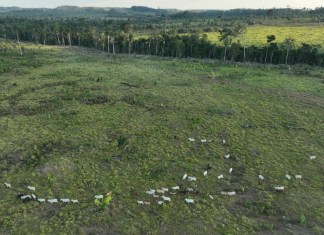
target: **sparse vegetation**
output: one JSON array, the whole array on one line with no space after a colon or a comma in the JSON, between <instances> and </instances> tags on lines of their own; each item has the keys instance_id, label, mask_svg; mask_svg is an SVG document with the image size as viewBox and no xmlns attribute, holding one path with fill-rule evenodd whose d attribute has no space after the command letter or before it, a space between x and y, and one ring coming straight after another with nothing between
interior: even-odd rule
<instances>
[{"instance_id":1,"label":"sparse vegetation","mask_svg":"<svg viewBox=\"0 0 324 235\"><path fill-rule=\"evenodd\" d=\"M305 224L306 222L306 218L304 214L301 214L299 220L300 225L301 224Z\"/></svg>"}]
</instances>

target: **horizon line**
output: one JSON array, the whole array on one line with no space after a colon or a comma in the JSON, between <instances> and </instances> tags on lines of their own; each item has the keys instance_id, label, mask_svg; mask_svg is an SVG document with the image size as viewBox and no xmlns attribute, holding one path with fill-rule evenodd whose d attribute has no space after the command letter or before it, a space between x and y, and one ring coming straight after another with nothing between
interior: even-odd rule
<instances>
[{"instance_id":1,"label":"horizon line","mask_svg":"<svg viewBox=\"0 0 324 235\"><path fill-rule=\"evenodd\" d=\"M199 10L203 11L214 10L224 10L222 11L231 10L235 10L239 9L246 10L262 10L279 9L283 9L302 10L304 9L309 10L314 10L319 8L324 8L324 6L320 6L312 8L302 7L298 8L288 7L281 7L275 8L277 7L267 8L222 8L210 8L192 9L188 9L168 8L159 8L161 7L156 8L142 5L133 5L128 7L116 6L88 6L68 5L59 5L55 7L29 7L9 6L1 6L0 4L0 8L10 8L31 9L54 9L62 7L68 7L89 8L103 8L101 9L110 8L123 8L142 7L146 7L151 9L160 10L169 10L190 11L195 11Z\"/></svg>"}]
</instances>

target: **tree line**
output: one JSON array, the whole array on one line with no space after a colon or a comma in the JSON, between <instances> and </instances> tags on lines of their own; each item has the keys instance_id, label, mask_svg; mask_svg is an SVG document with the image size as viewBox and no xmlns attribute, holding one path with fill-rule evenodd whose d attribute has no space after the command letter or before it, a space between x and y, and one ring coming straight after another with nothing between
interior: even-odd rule
<instances>
[{"instance_id":1,"label":"tree line","mask_svg":"<svg viewBox=\"0 0 324 235\"><path fill-rule=\"evenodd\" d=\"M279 43L275 42L275 35L268 35L264 40L268 42L266 46L247 46L243 43L239 41L235 41L228 37L221 34L220 39L223 45L219 45L208 41L206 34L191 34L185 35L162 33L146 38L137 39L132 42L133 53L144 54L172 57L189 58L216 59L222 61L245 62L253 62L275 64L297 64L301 63L320 66L324 66L324 54L320 52L320 46L304 43L299 47L297 47L294 39L290 38L286 38L283 43Z\"/></svg>"},{"instance_id":2,"label":"tree line","mask_svg":"<svg viewBox=\"0 0 324 235\"><path fill-rule=\"evenodd\" d=\"M0 37L17 40L17 42L24 41L28 41L36 44L51 45L79 46L97 48L109 53L130 53L153 55L167 57L190 58L215 59L223 61L248 62L253 62L277 64L293 64L302 63L320 66L324 66L324 55L320 50L320 45L311 45L303 42L301 46L297 46L294 39L290 38L286 38L283 43L276 42L276 35L266 35L265 40L266 46L246 46L245 42L246 26L239 23L232 25L225 25L219 28L219 40L222 44L216 44L209 41L206 34L193 33L189 34L179 34L174 30L169 30L165 29L160 32L156 32L149 36L136 38L134 37L133 26L129 21L115 22L108 20L91 19L93 20L79 18L66 20L36 19L21 19L6 17L8 18L0 18Z\"/></svg>"}]
</instances>

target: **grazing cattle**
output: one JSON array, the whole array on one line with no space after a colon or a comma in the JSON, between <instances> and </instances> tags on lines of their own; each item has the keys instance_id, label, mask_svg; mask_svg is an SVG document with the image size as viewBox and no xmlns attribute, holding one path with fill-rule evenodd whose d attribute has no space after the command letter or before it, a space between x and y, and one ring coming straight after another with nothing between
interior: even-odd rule
<instances>
[{"instance_id":1,"label":"grazing cattle","mask_svg":"<svg viewBox=\"0 0 324 235\"><path fill-rule=\"evenodd\" d=\"M31 186L28 186L27 188L32 191L35 191L35 187Z\"/></svg>"},{"instance_id":2,"label":"grazing cattle","mask_svg":"<svg viewBox=\"0 0 324 235\"><path fill-rule=\"evenodd\" d=\"M275 191L284 191L284 186L276 186L275 189Z\"/></svg>"},{"instance_id":3,"label":"grazing cattle","mask_svg":"<svg viewBox=\"0 0 324 235\"><path fill-rule=\"evenodd\" d=\"M225 195L232 196L236 195L236 192L234 191L230 192L226 192L222 191L221 194L221 195Z\"/></svg>"},{"instance_id":4,"label":"grazing cattle","mask_svg":"<svg viewBox=\"0 0 324 235\"><path fill-rule=\"evenodd\" d=\"M196 181L196 177L190 177L189 175L188 180L189 181Z\"/></svg>"},{"instance_id":5,"label":"grazing cattle","mask_svg":"<svg viewBox=\"0 0 324 235\"><path fill-rule=\"evenodd\" d=\"M69 203L70 201L70 199L60 199L61 202L65 203Z\"/></svg>"},{"instance_id":6,"label":"grazing cattle","mask_svg":"<svg viewBox=\"0 0 324 235\"><path fill-rule=\"evenodd\" d=\"M165 201L169 201L170 203L171 199L172 198L168 197L162 196L162 199Z\"/></svg>"},{"instance_id":7,"label":"grazing cattle","mask_svg":"<svg viewBox=\"0 0 324 235\"><path fill-rule=\"evenodd\" d=\"M193 204L195 202L193 201L195 200L191 199L186 198L185 201L185 202L189 204Z\"/></svg>"},{"instance_id":8,"label":"grazing cattle","mask_svg":"<svg viewBox=\"0 0 324 235\"><path fill-rule=\"evenodd\" d=\"M156 191L153 189L148 190L150 191L146 191L147 194L154 195Z\"/></svg>"},{"instance_id":9,"label":"grazing cattle","mask_svg":"<svg viewBox=\"0 0 324 235\"><path fill-rule=\"evenodd\" d=\"M52 204L54 203L58 203L58 200L56 199L48 199L48 202Z\"/></svg>"}]
</instances>

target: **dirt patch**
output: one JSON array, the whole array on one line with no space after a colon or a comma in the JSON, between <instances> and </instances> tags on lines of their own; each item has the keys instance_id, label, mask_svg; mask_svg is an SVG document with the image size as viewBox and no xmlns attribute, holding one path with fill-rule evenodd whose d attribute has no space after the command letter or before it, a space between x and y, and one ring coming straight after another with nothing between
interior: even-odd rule
<instances>
[{"instance_id":1,"label":"dirt patch","mask_svg":"<svg viewBox=\"0 0 324 235\"><path fill-rule=\"evenodd\" d=\"M145 107L145 105L143 101L138 97L134 95L126 95L121 98L121 101L126 103L132 106L136 106Z\"/></svg>"},{"instance_id":2,"label":"dirt patch","mask_svg":"<svg viewBox=\"0 0 324 235\"><path fill-rule=\"evenodd\" d=\"M11 114L11 110L8 108L0 107L0 117L2 117L7 116Z\"/></svg>"},{"instance_id":3,"label":"dirt patch","mask_svg":"<svg viewBox=\"0 0 324 235\"><path fill-rule=\"evenodd\" d=\"M83 235L117 235L121 234L114 231L110 228L107 226L102 226L95 225L91 226L83 226L79 227L78 232L78 234Z\"/></svg>"},{"instance_id":4,"label":"dirt patch","mask_svg":"<svg viewBox=\"0 0 324 235\"><path fill-rule=\"evenodd\" d=\"M0 107L0 117L5 116L13 115L14 116L30 116L35 115L42 114L49 111L52 111L60 107L60 104L59 99L52 99L40 100L39 99L38 104L30 106L23 105L19 105L19 101L20 97L27 94L32 92L36 92L38 90L45 89L50 87L54 87L63 85L68 86L73 86L77 84L77 82L75 81L66 81L62 82L58 82L40 85L40 86L29 88L24 89L19 91L15 94L8 97L3 100L9 100L9 107Z\"/></svg>"},{"instance_id":5,"label":"dirt patch","mask_svg":"<svg viewBox=\"0 0 324 235\"><path fill-rule=\"evenodd\" d=\"M311 229L308 228L300 225L293 225L288 223L286 224L278 222L270 221L266 219L257 219L257 223L259 224L258 228L255 228L256 232L256 234L261 235L285 234L304 235L314 234Z\"/></svg>"},{"instance_id":6,"label":"dirt patch","mask_svg":"<svg viewBox=\"0 0 324 235\"><path fill-rule=\"evenodd\" d=\"M149 105L145 106L146 110L150 112L159 112L164 113L168 111L178 111L182 108L175 106L171 105L155 104L151 104L153 105Z\"/></svg>"},{"instance_id":7,"label":"dirt patch","mask_svg":"<svg viewBox=\"0 0 324 235\"><path fill-rule=\"evenodd\" d=\"M263 88L259 90L261 91L260 92L271 94L277 94L282 97L286 97L290 99L298 101L306 105L311 106L318 106L324 108L324 98L322 97L312 95L301 92L296 92L290 91L283 89L277 89Z\"/></svg>"},{"instance_id":8,"label":"dirt patch","mask_svg":"<svg viewBox=\"0 0 324 235\"><path fill-rule=\"evenodd\" d=\"M119 101L124 102L131 106L136 107L142 108L149 112L158 112L162 113L170 111L179 111L181 108L175 104L169 99L163 96L157 96L149 94L147 94L143 96L136 94L130 94L123 96Z\"/></svg>"},{"instance_id":9,"label":"dirt patch","mask_svg":"<svg viewBox=\"0 0 324 235\"><path fill-rule=\"evenodd\" d=\"M48 156L55 152L64 153L71 151L73 151L77 149L77 147L65 142L56 142L49 141L35 145L29 149L33 149L22 159L22 163L26 165L33 166L37 166L47 159Z\"/></svg>"},{"instance_id":10,"label":"dirt patch","mask_svg":"<svg viewBox=\"0 0 324 235\"><path fill-rule=\"evenodd\" d=\"M230 85L231 83L230 81L214 77L204 76L206 77L198 77L198 79L202 80L206 80L211 81L217 83L221 85Z\"/></svg>"},{"instance_id":11,"label":"dirt patch","mask_svg":"<svg viewBox=\"0 0 324 235\"><path fill-rule=\"evenodd\" d=\"M11 102L9 107L4 108L0 106L0 117L12 115L13 116L31 116L45 113L51 111L52 111L60 107L60 104L55 100L40 100L38 104L33 106L19 105L15 102Z\"/></svg>"},{"instance_id":12,"label":"dirt patch","mask_svg":"<svg viewBox=\"0 0 324 235\"><path fill-rule=\"evenodd\" d=\"M62 206L55 204L43 203L42 206L41 210L39 210L39 213L41 217L46 218L50 218L56 216L57 216L64 206Z\"/></svg>"},{"instance_id":13,"label":"dirt patch","mask_svg":"<svg viewBox=\"0 0 324 235\"><path fill-rule=\"evenodd\" d=\"M121 82L121 85L131 88L139 88L139 85L137 85L125 82Z\"/></svg>"},{"instance_id":14,"label":"dirt patch","mask_svg":"<svg viewBox=\"0 0 324 235\"><path fill-rule=\"evenodd\" d=\"M245 216L249 218L253 222L254 226L254 231L258 234L312 234L311 230L304 226L297 224L291 219L281 210L279 206L274 203L269 199L264 198L263 196L258 194L256 190L252 189L239 197L231 204L226 207L229 212L234 216L238 218Z\"/></svg>"},{"instance_id":15,"label":"dirt patch","mask_svg":"<svg viewBox=\"0 0 324 235\"><path fill-rule=\"evenodd\" d=\"M20 153L16 152L11 152L13 153L8 153L1 156L0 161L0 172L9 171L21 161L20 157L21 155Z\"/></svg>"},{"instance_id":16,"label":"dirt patch","mask_svg":"<svg viewBox=\"0 0 324 235\"><path fill-rule=\"evenodd\" d=\"M234 116L235 115L235 111L232 109L221 108L213 107L208 107L207 110L207 114L212 115L218 115L226 117Z\"/></svg>"},{"instance_id":17,"label":"dirt patch","mask_svg":"<svg viewBox=\"0 0 324 235\"><path fill-rule=\"evenodd\" d=\"M17 92L17 93L6 98L7 99L11 102L15 103L16 101L17 103L18 98L26 94L37 91L38 90L54 87L59 86L75 86L77 83L77 81L63 81L61 82L56 82L52 83L44 84L34 87L23 89Z\"/></svg>"},{"instance_id":18,"label":"dirt patch","mask_svg":"<svg viewBox=\"0 0 324 235\"><path fill-rule=\"evenodd\" d=\"M295 99L303 103L304 104L311 106L319 106L323 108L324 108L324 98L307 94L299 92L288 92L288 93L284 95L286 95L290 98Z\"/></svg>"},{"instance_id":19,"label":"dirt patch","mask_svg":"<svg viewBox=\"0 0 324 235\"><path fill-rule=\"evenodd\" d=\"M116 101L112 98L105 95L96 95L89 97L85 97L81 99L81 102L88 105L96 105L108 103L110 104L114 104L115 102Z\"/></svg>"},{"instance_id":20,"label":"dirt patch","mask_svg":"<svg viewBox=\"0 0 324 235\"><path fill-rule=\"evenodd\" d=\"M215 234L214 228L205 222L206 221L189 219L186 221L182 221L179 223L175 223L175 222L167 224L161 224L160 226L157 234L170 234L174 235L174 234L178 235L197 234L201 235L204 234ZM147 232L142 231L143 234L146 234Z\"/></svg>"}]
</instances>

